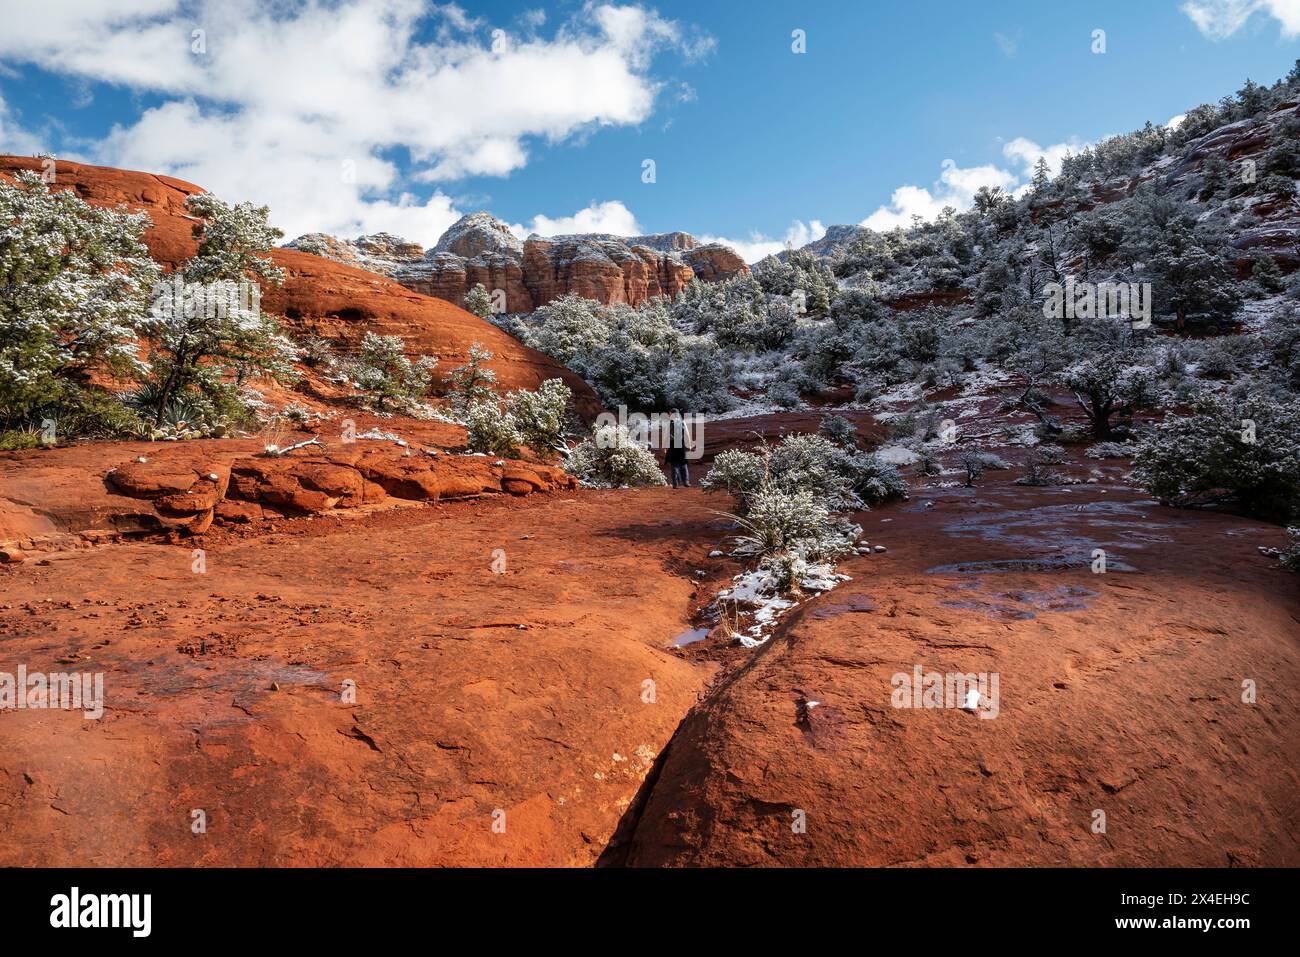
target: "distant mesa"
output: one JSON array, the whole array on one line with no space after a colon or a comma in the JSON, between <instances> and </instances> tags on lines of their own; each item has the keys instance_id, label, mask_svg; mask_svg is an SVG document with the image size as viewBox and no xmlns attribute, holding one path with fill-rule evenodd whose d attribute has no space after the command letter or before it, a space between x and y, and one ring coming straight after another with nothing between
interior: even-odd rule
<instances>
[{"instance_id":1,"label":"distant mesa","mask_svg":"<svg viewBox=\"0 0 1300 957\"><path fill-rule=\"evenodd\" d=\"M463 306L466 294L479 282L488 290L503 289L508 312L528 312L570 293L608 304L623 302L635 306L658 297L674 297L695 278L713 283L749 271L741 256L725 244L700 244L688 233L676 232L630 237L594 233L548 237L533 235L521 242L502 221L485 212L475 212L462 217L426 252L419 245L383 232L346 241L324 233L309 233L288 243L287 247L384 275L412 290Z\"/></svg>"}]
</instances>

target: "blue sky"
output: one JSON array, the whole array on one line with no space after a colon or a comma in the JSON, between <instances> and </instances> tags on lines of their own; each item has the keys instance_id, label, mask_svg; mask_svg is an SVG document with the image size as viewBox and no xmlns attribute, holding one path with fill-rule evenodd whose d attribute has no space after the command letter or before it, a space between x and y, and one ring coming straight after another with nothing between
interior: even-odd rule
<instances>
[{"instance_id":1,"label":"blue sky","mask_svg":"<svg viewBox=\"0 0 1300 957\"><path fill-rule=\"evenodd\" d=\"M1245 77L1272 83L1300 57L1300 0L1091 0L1087 2L672 2L627 7L579 2L430 4L419 0L353 0L305 5L175 0L5 0L6 30L0 38L0 151L50 150L61 156L180 175L230 198L264 201L291 236L313 228L348 235L385 228L429 245L460 214L484 207L525 233L599 229L622 232L681 230L734 242L751 259L789 239L800 245L828 224L865 221L880 226L966 202L979 184L1019 186L1037 154L1058 161L1063 149L1173 116L1238 89ZM791 51L795 29L806 31L806 53ZM655 162L655 183L641 181L645 159ZM1105 53L1092 52L1097 29L1105 30Z\"/></svg>"}]
</instances>

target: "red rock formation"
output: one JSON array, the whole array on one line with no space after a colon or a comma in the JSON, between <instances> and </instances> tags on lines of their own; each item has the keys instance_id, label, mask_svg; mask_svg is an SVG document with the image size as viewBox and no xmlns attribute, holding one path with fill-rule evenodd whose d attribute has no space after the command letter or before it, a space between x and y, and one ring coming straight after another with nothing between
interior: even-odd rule
<instances>
[{"instance_id":1,"label":"red rock formation","mask_svg":"<svg viewBox=\"0 0 1300 957\"><path fill-rule=\"evenodd\" d=\"M573 294L603 302L637 305L655 298L676 296L694 277L716 282L749 270L741 258L731 248L718 244L700 245L688 234L682 232L626 238L601 234L583 234L545 238L536 235L521 243L504 224L485 212L468 214L450 228L426 255L419 247L383 233L347 242L325 234L309 234L295 239L288 247L377 272L425 295L435 296L462 305L466 295L476 284L505 293L505 312L529 312L561 296Z\"/></svg>"},{"instance_id":2,"label":"red rock formation","mask_svg":"<svg viewBox=\"0 0 1300 957\"><path fill-rule=\"evenodd\" d=\"M422 295L374 273L319 256L288 249L276 249L271 257L287 273L283 287L265 289L264 308L284 316L289 328L341 340L344 351L358 343L366 331L403 336L411 353L438 355L442 373L463 362L471 345L477 342L495 354L490 364L502 389L535 388L545 379L561 377L573 391L578 413L588 420L600 411L599 399L579 377L544 355L526 347L500 329L449 303L449 295L438 298ZM93 205L126 207L148 212L154 224L144 236L154 258L170 269L193 254L192 219L184 210L185 198L203 191L199 186L166 176L58 161L54 188L71 189ZM21 169L40 171L42 161L34 157L0 157L0 175L8 178ZM411 248L398 242L390 251L395 255L409 255Z\"/></svg>"}]
</instances>

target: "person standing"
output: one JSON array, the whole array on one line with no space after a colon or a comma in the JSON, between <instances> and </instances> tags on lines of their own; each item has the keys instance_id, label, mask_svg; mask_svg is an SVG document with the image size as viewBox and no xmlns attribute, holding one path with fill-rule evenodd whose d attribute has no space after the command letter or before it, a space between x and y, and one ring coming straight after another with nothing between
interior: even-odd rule
<instances>
[{"instance_id":1,"label":"person standing","mask_svg":"<svg viewBox=\"0 0 1300 957\"><path fill-rule=\"evenodd\" d=\"M678 409L674 408L670 411L665 462L671 470L671 483L674 490L680 483L682 487L689 487L689 469L687 463L687 452L690 446L690 438L688 430Z\"/></svg>"}]
</instances>

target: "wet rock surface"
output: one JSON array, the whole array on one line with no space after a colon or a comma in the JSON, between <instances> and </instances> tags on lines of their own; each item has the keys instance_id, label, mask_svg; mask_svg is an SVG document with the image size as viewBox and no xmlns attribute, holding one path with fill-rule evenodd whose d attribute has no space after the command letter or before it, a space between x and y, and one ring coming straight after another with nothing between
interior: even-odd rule
<instances>
[{"instance_id":1,"label":"wet rock surface","mask_svg":"<svg viewBox=\"0 0 1300 957\"><path fill-rule=\"evenodd\" d=\"M910 503L859 515L869 536L889 541L889 554L856 557L840 565L853 579L791 613L774 635L685 719L664 759L656 783L606 862L636 865L920 865L1293 866L1300 862L1300 779L1300 599L1291 574L1255 550L1281 539L1281 530L1235 516L1169 511L1113 484L1026 491L1004 480L970 494L925 489ZM895 677L919 667L925 672L999 675L997 715L987 720L959 707L894 707ZM1104 575L1090 571L1092 546L1106 549L1114 562ZM997 574L972 575L963 566L1005 562ZM1261 691L1253 704L1242 700L1246 680ZM1105 833L1094 833L1097 810L1105 814ZM1114 573L1115 561L1131 563L1132 571ZM935 570L938 555L954 567Z\"/></svg>"}]
</instances>

